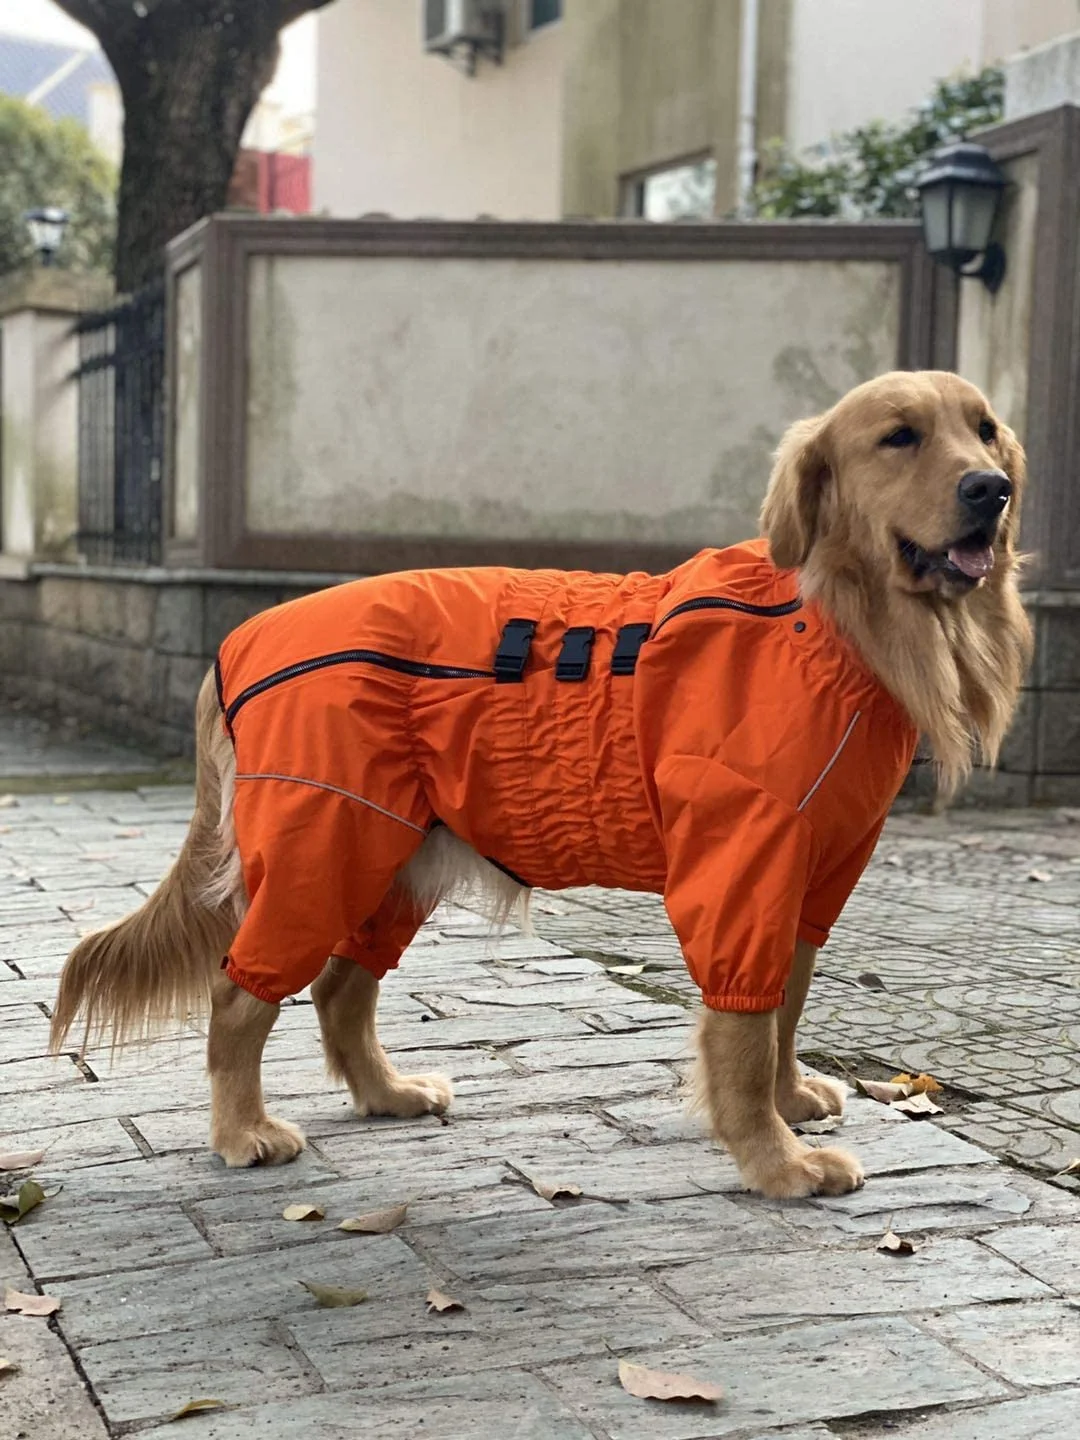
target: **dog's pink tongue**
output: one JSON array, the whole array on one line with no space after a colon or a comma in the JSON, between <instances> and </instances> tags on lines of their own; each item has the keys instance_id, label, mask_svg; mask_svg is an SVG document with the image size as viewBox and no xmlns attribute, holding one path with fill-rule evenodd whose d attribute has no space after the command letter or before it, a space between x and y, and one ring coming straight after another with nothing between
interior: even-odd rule
<instances>
[{"instance_id":1,"label":"dog's pink tongue","mask_svg":"<svg viewBox=\"0 0 1080 1440\"><path fill-rule=\"evenodd\" d=\"M948 549L947 559L966 576L973 579L982 578L990 572L994 564L994 555L991 547L971 548L962 548L955 546Z\"/></svg>"}]
</instances>

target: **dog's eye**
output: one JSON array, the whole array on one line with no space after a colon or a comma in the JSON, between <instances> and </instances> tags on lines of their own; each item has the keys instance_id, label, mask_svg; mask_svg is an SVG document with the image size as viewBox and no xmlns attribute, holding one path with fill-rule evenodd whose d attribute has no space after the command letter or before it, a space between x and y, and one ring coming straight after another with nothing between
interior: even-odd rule
<instances>
[{"instance_id":1,"label":"dog's eye","mask_svg":"<svg viewBox=\"0 0 1080 1440\"><path fill-rule=\"evenodd\" d=\"M993 444L997 438L997 427L993 421L988 418L985 418L980 421L978 428L978 434L980 439L984 444L989 445Z\"/></svg>"},{"instance_id":2,"label":"dog's eye","mask_svg":"<svg viewBox=\"0 0 1080 1440\"><path fill-rule=\"evenodd\" d=\"M879 444L891 448L904 448L918 445L920 438L918 432L909 426L901 426L884 437Z\"/></svg>"}]
</instances>

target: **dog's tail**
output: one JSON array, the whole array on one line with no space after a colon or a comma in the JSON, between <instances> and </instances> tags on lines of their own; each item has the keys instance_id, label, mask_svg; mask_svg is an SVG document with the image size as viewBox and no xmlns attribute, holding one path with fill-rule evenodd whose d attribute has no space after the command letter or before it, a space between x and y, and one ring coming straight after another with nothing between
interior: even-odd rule
<instances>
[{"instance_id":1,"label":"dog's tail","mask_svg":"<svg viewBox=\"0 0 1080 1440\"><path fill-rule=\"evenodd\" d=\"M202 684L196 707L196 798L194 816L180 853L164 881L138 911L116 924L81 939L65 962L51 1028L50 1048L60 1050L80 1014L85 1020L85 1040L109 1033L113 1048L146 1038L169 1021L206 1009L212 975L231 945L244 909L244 894L232 823L235 762L232 747L221 726L213 671Z\"/></svg>"}]
</instances>

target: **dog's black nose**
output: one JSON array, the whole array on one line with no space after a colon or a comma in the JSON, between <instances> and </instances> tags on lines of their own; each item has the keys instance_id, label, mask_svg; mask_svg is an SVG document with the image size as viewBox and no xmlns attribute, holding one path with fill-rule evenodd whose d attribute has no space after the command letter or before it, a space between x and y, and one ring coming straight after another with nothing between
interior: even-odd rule
<instances>
[{"instance_id":1,"label":"dog's black nose","mask_svg":"<svg viewBox=\"0 0 1080 1440\"><path fill-rule=\"evenodd\" d=\"M994 521L1001 514L1013 493L1012 483L1004 473L995 470L971 472L959 481L958 490L960 501L980 522L988 523Z\"/></svg>"}]
</instances>

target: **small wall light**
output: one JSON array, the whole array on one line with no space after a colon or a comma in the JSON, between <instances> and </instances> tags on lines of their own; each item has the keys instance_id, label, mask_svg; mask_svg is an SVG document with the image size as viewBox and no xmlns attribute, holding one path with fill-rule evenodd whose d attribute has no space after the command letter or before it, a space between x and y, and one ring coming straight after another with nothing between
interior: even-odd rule
<instances>
[{"instance_id":1,"label":"small wall light","mask_svg":"<svg viewBox=\"0 0 1080 1440\"><path fill-rule=\"evenodd\" d=\"M956 142L938 150L915 185L920 195L924 238L929 255L959 275L981 279L991 294L999 289L1007 269L1004 248L990 239L1006 184L1005 176L984 147L970 142ZM976 269L967 268L981 257L981 265Z\"/></svg>"},{"instance_id":2,"label":"small wall light","mask_svg":"<svg viewBox=\"0 0 1080 1440\"><path fill-rule=\"evenodd\" d=\"M52 265L62 242L65 230L70 218L68 212L56 207L43 207L26 212L24 218L29 230L32 244L44 267Z\"/></svg>"}]
</instances>

